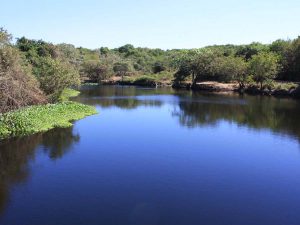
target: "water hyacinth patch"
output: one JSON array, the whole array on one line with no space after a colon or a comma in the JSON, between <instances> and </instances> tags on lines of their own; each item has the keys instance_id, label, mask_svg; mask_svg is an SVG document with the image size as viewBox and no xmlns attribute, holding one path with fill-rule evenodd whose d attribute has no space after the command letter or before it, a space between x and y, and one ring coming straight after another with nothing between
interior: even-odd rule
<instances>
[{"instance_id":1,"label":"water hyacinth patch","mask_svg":"<svg viewBox=\"0 0 300 225\"><path fill-rule=\"evenodd\" d=\"M0 139L17 136L22 136L49 130L56 127L67 127L72 126L72 121L78 120L90 115L96 114L97 112L95 108L91 106L84 105L79 103L71 102L64 102L62 103L33 106L10 112L4 114L0 114Z\"/></svg>"}]
</instances>

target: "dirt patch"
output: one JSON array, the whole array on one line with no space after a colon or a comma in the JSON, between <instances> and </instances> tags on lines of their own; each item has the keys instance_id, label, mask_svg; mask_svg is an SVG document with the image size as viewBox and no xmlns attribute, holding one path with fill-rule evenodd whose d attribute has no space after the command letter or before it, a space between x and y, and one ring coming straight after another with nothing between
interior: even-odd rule
<instances>
[{"instance_id":1,"label":"dirt patch","mask_svg":"<svg viewBox=\"0 0 300 225\"><path fill-rule=\"evenodd\" d=\"M192 89L199 90L216 91L233 91L237 90L239 86L238 83L223 83L211 81L206 81L204 82L199 82L194 85L193 85Z\"/></svg>"}]
</instances>

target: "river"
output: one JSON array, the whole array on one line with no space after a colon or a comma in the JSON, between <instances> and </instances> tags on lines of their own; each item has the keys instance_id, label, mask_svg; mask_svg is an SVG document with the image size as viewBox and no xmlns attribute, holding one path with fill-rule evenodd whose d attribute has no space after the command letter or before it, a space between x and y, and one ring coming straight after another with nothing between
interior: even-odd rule
<instances>
[{"instance_id":1,"label":"river","mask_svg":"<svg viewBox=\"0 0 300 225\"><path fill-rule=\"evenodd\" d=\"M176 91L169 88L149 88L106 86L83 86L81 95L73 100L96 106L100 113L75 122L73 127L56 129L27 137L10 139L0 143L0 225L9 225L155 225L300 225L300 101L258 96L241 96L233 94L197 93L182 90Z\"/></svg>"}]
</instances>

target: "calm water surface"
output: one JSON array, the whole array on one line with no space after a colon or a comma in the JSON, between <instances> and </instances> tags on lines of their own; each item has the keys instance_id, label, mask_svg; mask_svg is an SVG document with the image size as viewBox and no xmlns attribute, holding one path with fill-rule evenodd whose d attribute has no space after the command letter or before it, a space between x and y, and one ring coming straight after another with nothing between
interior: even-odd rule
<instances>
[{"instance_id":1,"label":"calm water surface","mask_svg":"<svg viewBox=\"0 0 300 225\"><path fill-rule=\"evenodd\" d=\"M100 114L88 117L75 123L72 128L52 130L46 133L0 142L0 225L155 225L300 225L300 103L294 100L230 95L204 94L181 91L176 92L170 89L153 89L129 87L83 87L82 94L75 100L96 106Z\"/></svg>"}]
</instances>

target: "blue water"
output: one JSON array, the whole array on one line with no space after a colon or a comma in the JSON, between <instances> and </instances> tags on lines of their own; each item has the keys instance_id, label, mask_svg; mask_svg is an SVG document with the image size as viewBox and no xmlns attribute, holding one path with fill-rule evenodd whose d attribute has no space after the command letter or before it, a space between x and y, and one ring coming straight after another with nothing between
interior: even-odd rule
<instances>
[{"instance_id":1,"label":"blue water","mask_svg":"<svg viewBox=\"0 0 300 225\"><path fill-rule=\"evenodd\" d=\"M132 87L84 87L81 96L74 100L97 106L99 113L76 122L72 128L56 129L46 133L7 141L0 143L0 225L75 225L79 224L96 225L157 225L300 225L300 103L294 100L230 95L192 93L185 91L176 91L169 89L147 89Z\"/></svg>"}]
</instances>

